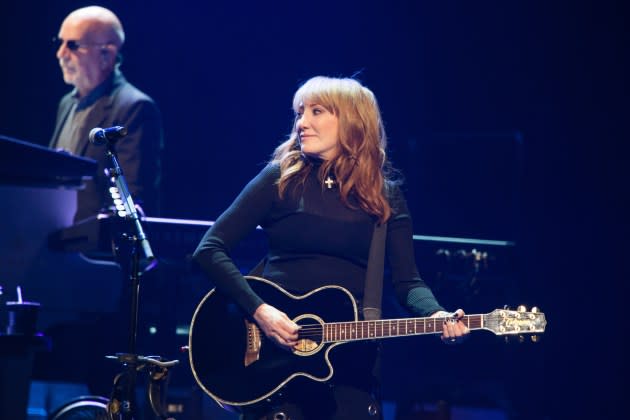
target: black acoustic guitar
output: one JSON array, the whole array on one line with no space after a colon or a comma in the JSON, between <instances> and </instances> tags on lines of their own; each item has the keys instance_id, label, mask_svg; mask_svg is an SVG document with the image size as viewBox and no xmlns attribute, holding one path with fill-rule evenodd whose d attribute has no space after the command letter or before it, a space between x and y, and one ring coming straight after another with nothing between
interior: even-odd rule
<instances>
[{"instance_id":1,"label":"black acoustic guitar","mask_svg":"<svg viewBox=\"0 0 630 420\"><path fill-rule=\"evenodd\" d=\"M193 316L189 336L189 356L193 374L197 382L205 392L224 408L236 408L256 403L268 398L295 377L302 376L318 381L326 381L333 376L334 370L328 356L331 349L340 344L356 341L429 334L441 334L444 319L424 317L370 321L359 321L357 304L350 292L341 286L325 286L300 296L293 295L277 285L263 278L246 276L252 288L267 303L282 310L300 326L298 345L292 352L280 348L266 338L257 325L245 317L234 302L214 289L201 300ZM488 314L466 315L461 319L470 330L488 330L498 335L537 333L545 332L546 317L534 307L530 313L522 307L517 311L497 309Z\"/></svg>"}]
</instances>

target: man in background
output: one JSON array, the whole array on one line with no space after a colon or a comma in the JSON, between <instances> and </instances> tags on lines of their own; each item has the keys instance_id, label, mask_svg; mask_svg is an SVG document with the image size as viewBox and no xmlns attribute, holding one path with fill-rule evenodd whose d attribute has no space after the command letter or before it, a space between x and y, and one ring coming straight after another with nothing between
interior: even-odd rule
<instances>
[{"instance_id":1,"label":"man in background","mask_svg":"<svg viewBox=\"0 0 630 420\"><path fill-rule=\"evenodd\" d=\"M123 125L128 133L115 141L114 146L121 167L134 201L149 216L159 212L160 157L163 139L161 115L154 101L127 81L120 70L121 60L120 52L125 40L125 34L119 18L110 10L94 5L72 11L63 21L58 33L56 54L65 82L74 88L60 100L50 147L97 161L98 167L94 179L86 181L85 188L77 192L77 210L74 216L76 222L92 217L112 206L113 202L109 189L112 185L103 171L111 165L106 155L106 146L92 144L89 140L89 132L97 127L104 128ZM112 313L92 314L87 318L55 325L46 331L54 344L52 352L42 352L36 357L34 370L36 377L46 380L60 380L88 384L91 394L108 396L115 373L121 368L116 364L105 360L104 355L119 352L123 349L127 334L129 300L130 290L122 289L118 308L112 308ZM126 274L128 261L122 256L119 262L126 268L121 271ZM88 279L78 278L69 281L83 281Z\"/></svg>"},{"instance_id":2,"label":"man in background","mask_svg":"<svg viewBox=\"0 0 630 420\"><path fill-rule=\"evenodd\" d=\"M160 113L154 101L127 81L119 69L122 60L120 52L125 40L124 30L118 17L110 10L97 6L89 6L72 11L63 21L56 40L58 47L56 54L65 82L75 88L63 97L59 103L55 128L50 146L80 156L91 158L98 162L98 170L94 180L86 181L86 187L77 193L77 210L73 220L78 221L97 214L113 205L109 190L111 185L103 170L109 166L104 147L90 143L88 137L91 130L98 127L124 126L127 130L127 135L116 141L115 148L117 156L135 203L140 205L148 215L159 212L160 155L163 139L162 126Z\"/></svg>"}]
</instances>

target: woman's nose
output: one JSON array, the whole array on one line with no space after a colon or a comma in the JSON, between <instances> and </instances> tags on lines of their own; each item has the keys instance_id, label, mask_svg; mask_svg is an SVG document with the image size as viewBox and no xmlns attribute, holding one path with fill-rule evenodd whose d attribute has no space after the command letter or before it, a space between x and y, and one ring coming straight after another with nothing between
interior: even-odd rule
<instances>
[{"instance_id":1,"label":"woman's nose","mask_svg":"<svg viewBox=\"0 0 630 420\"><path fill-rule=\"evenodd\" d=\"M297 126L298 130L301 130L307 127L308 127L308 122L307 118L305 114L302 114L297 120Z\"/></svg>"}]
</instances>

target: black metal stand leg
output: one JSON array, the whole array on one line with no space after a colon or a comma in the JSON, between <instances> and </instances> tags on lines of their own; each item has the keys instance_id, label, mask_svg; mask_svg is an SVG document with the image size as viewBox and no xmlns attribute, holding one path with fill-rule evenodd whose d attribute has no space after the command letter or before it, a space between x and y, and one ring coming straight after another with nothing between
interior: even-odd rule
<instances>
[{"instance_id":1,"label":"black metal stand leg","mask_svg":"<svg viewBox=\"0 0 630 420\"><path fill-rule=\"evenodd\" d=\"M138 241L137 237L124 234L122 237L128 241L130 260L131 264L127 265L129 282L131 287L128 353L119 353L115 357L125 368L123 372L115 377L112 393L108 407L111 420L132 420L136 413L135 391L137 379L138 363L138 358L136 353L137 345L137 336L139 304L139 293L140 283Z\"/></svg>"},{"instance_id":2,"label":"black metal stand leg","mask_svg":"<svg viewBox=\"0 0 630 420\"><path fill-rule=\"evenodd\" d=\"M128 275L131 288L129 330L128 353L119 353L114 356L106 356L111 359L115 359L124 366L124 370L115 377L110 399L107 408L109 420L133 420L137 415L135 393L138 372L151 365L149 390L152 408L156 415L164 419L168 418L166 412L161 403L166 389L166 380L168 376L168 369L179 362L178 360L162 362L160 357L156 356L145 357L137 355L137 341L139 305L140 278L143 273L153 268L157 263L148 240L143 230L139 216L118 162L116 156L113 142L108 142L106 154L112 165L105 171L118 192L114 201L117 206L118 214L132 222L134 234L123 234L122 236L129 248L129 253L124 253L125 257L119 259L124 275Z\"/></svg>"},{"instance_id":3,"label":"black metal stand leg","mask_svg":"<svg viewBox=\"0 0 630 420\"><path fill-rule=\"evenodd\" d=\"M137 237L134 236L130 238L131 244L131 248L132 262L130 272L129 274L131 286L131 307L129 331L129 341L128 348L130 354L136 354L138 321L139 303L139 294L140 284L139 280L140 276L139 271L139 264L138 241Z\"/></svg>"},{"instance_id":4,"label":"black metal stand leg","mask_svg":"<svg viewBox=\"0 0 630 420\"><path fill-rule=\"evenodd\" d=\"M125 370L117 375L114 380L113 387L107 407L108 416L110 420L133 420L136 413L135 388L136 372L137 364L131 363L127 365ZM132 355L124 354L110 357L117 358L121 363L125 363L123 360L132 358Z\"/></svg>"},{"instance_id":5,"label":"black metal stand leg","mask_svg":"<svg viewBox=\"0 0 630 420\"><path fill-rule=\"evenodd\" d=\"M150 380L147 391L151 407L155 415L161 419L170 419L164 406L169 376L169 369L179 363L179 360L164 361L158 356L151 356L147 357L131 354L119 354L106 357L116 360L124 365L127 369L116 376L107 409L110 420L133 420L136 413L135 390L136 386L137 372L141 371L148 367Z\"/></svg>"}]
</instances>

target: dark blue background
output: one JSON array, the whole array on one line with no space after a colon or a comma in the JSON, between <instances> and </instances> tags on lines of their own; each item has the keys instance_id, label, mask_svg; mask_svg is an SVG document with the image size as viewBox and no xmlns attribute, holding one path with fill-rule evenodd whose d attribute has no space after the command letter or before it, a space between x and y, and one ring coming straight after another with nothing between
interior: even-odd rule
<instances>
[{"instance_id":1,"label":"dark blue background","mask_svg":"<svg viewBox=\"0 0 630 420\"><path fill-rule=\"evenodd\" d=\"M291 96L300 82L314 75L350 76L354 74L377 94L387 128L393 162L407 177L407 192L418 234L516 240L518 289L524 301L542 306L550 322L542 345L510 353L508 365L490 368L515 372L502 380L518 382L521 401L529 401L530 417L570 418L577 413L622 412L619 384L627 371L620 343L628 331L624 312L628 222L623 208L628 194L625 143L629 139L621 118L627 116L625 17L619 2L591 2L467 1L205 2L184 1L99 2L117 12L127 33L122 70L130 81L155 99L163 112L166 138L163 193L168 198L162 216L214 220L258 169L291 127ZM1 13L2 64L0 130L2 134L46 145L52 132L57 101L69 88L64 84L49 41L69 11L92 2L72 1L43 2L22 0L3 3ZM458 352L444 377L457 381L457 364L474 364L484 353L475 346L475 353Z\"/></svg>"}]
</instances>

